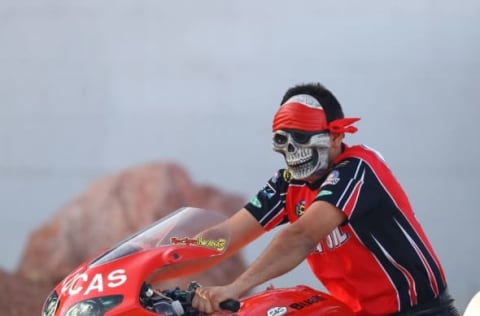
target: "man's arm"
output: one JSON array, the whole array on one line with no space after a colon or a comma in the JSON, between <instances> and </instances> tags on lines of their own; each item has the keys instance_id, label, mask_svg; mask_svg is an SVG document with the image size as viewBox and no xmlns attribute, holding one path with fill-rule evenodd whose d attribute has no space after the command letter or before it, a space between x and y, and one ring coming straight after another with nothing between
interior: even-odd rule
<instances>
[{"instance_id":1,"label":"man's arm","mask_svg":"<svg viewBox=\"0 0 480 316\"><path fill-rule=\"evenodd\" d=\"M265 232L263 228L257 221L249 211L244 208L242 208L232 216L220 225L227 225L229 230L231 233L230 240L230 244L227 251L227 256L228 256L236 252L260 236Z\"/></svg>"},{"instance_id":2,"label":"man's arm","mask_svg":"<svg viewBox=\"0 0 480 316\"><path fill-rule=\"evenodd\" d=\"M269 245L259 258L241 275L231 284L223 287L201 288L197 290L197 294L199 294L194 306L202 311L209 313L215 310L219 310L219 303L227 299L238 299L240 295L245 293L256 286L288 272L297 266L315 249L316 245L334 229L346 221L346 216L342 211L331 204L323 201L315 201L307 210L295 223L287 226L277 234Z\"/></svg>"},{"instance_id":3,"label":"man's arm","mask_svg":"<svg viewBox=\"0 0 480 316\"><path fill-rule=\"evenodd\" d=\"M242 294L254 287L271 279L284 274L296 267L313 251L318 243L324 238L335 228L342 224L346 219L344 213L329 203L321 201L313 203L305 213L294 223L289 225L278 233L264 252L245 273L242 274L234 283L240 292Z\"/></svg>"}]
</instances>

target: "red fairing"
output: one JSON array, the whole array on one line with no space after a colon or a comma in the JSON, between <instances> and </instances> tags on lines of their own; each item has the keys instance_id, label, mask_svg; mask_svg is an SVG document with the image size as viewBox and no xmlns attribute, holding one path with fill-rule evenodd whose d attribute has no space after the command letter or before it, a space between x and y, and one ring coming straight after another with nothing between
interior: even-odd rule
<instances>
[{"instance_id":1,"label":"red fairing","mask_svg":"<svg viewBox=\"0 0 480 316\"><path fill-rule=\"evenodd\" d=\"M224 255L229 246L230 230L217 226L227 218L222 214L198 208L187 207L179 210L126 239L98 256L85 262L67 276L54 289L47 299L43 307L42 316L181 316L197 316L201 315L190 306L198 283L192 282L187 289L174 288L164 289L159 288L164 281L196 274L207 268L211 258ZM233 313L224 313L220 315L262 315L271 316L294 315L330 315L335 312L345 316L354 315L347 306L322 292L303 286L298 286L290 288L271 289L243 298L240 302L240 311Z\"/></svg>"},{"instance_id":2,"label":"red fairing","mask_svg":"<svg viewBox=\"0 0 480 316\"><path fill-rule=\"evenodd\" d=\"M332 315L353 316L355 315L350 308L338 300L324 293L303 285L299 285L291 288L286 288L268 289L260 293L244 298L241 302L241 308L239 312L230 315L247 316L270 315L274 316L281 315L298 315L307 316ZM224 313L215 315L226 315Z\"/></svg>"}]
</instances>

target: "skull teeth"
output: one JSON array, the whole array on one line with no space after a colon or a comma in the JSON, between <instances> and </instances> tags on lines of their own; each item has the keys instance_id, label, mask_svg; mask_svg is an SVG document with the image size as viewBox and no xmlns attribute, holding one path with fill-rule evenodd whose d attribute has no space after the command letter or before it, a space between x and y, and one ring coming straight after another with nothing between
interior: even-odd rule
<instances>
[{"instance_id":1,"label":"skull teeth","mask_svg":"<svg viewBox=\"0 0 480 316\"><path fill-rule=\"evenodd\" d=\"M307 163L311 161L311 157L307 158L293 161L289 161L288 164L289 166L293 167L297 167Z\"/></svg>"},{"instance_id":2,"label":"skull teeth","mask_svg":"<svg viewBox=\"0 0 480 316\"><path fill-rule=\"evenodd\" d=\"M286 158L287 164L292 167L294 167L302 165L311 161L313 156L313 153L311 149L307 148L305 149L299 150L294 153L287 153Z\"/></svg>"}]
</instances>

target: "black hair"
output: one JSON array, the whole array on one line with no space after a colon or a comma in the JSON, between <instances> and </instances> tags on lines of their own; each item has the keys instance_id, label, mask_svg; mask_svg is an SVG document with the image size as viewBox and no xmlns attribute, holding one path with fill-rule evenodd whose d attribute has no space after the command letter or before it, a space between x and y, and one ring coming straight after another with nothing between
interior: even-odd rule
<instances>
[{"instance_id":1,"label":"black hair","mask_svg":"<svg viewBox=\"0 0 480 316\"><path fill-rule=\"evenodd\" d=\"M315 98L320 104L323 108L326 114L327 122L330 122L336 119L344 118L344 114L341 105L331 91L330 91L321 84L319 83L307 83L305 84L299 84L288 89L282 98L281 105L285 103L287 100L296 95L302 94L306 94L311 96Z\"/></svg>"}]
</instances>

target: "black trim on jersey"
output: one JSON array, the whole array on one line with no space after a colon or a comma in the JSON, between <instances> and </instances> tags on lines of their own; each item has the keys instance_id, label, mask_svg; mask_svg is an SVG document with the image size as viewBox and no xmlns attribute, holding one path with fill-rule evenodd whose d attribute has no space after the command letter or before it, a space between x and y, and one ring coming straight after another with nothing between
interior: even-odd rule
<instances>
[{"instance_id":1,"label":"black trim on jersey","mask_svg":"<svg viewBox=\"0 0 480 316\"><path fill-rule=\"evenodd\" d=\"M319 194L315 199L329 202L341 210L345 210L357 185L362 185L361 189L361 193L354 209L351 214L347 214L349 221L354 220L359 217L363 217L366 214L378 208L380 204L380 193L378 185L372 185L372 183L378 183L378 181L364 161L357 158L348 158L335 165L330 173L325 180L321 187L320 192L325 192L329 191L330 194ZM335 173L337 174L336 179L331 175Z\"/></svg>"},{"instance_id":2,"label":"black trim on jersey","mask_svg":"<svg viewBox=\"0 0 480 316\"><path fill-rule=\"evenodd\" d=\"M272 220L278 216L278 214L283 212L285 207L286 194L289 183L284 175L285 173L285 169L280 169L252 199L251 201L244 206L256 219L264 227L269 224ZM278 225L288 223L288 218L285 214ZM257 207L256 203L252 202L255 198L261 205Z\"/></svg>"},{"instance_id":3,"label":"black trim on jersey","mask_svg":"<svg viewBox=\"0 0 480 316\"><path fill-rule=\"evenodd\" d=\"M409 281L406 277L405 273L400 270L400 267L405 268L411 276L415 285L416 294L418 302L425 302L430 300L435 297L431 284L428 273L423 262L402 231L402 227L420 249L421 253L425 257L433 272L440 292L445 288L439 271L437 265L419 237L401 212L392 201L386 201L381 212L377 212L374 216L370 216L364 220L354 220L350 222L351 227L356 233L359 239L371 250L386 272L397 289L400 296L400 305L404 308L412 305L409 294ZM384 251L394 260L395 264L388 258ZM397 223L401 225L401 229Z\"/></svg>"},{"instance_id":4,"label":"black trim on jersey","mask_svg":"<svg viewBox=\"0 0 480 316\"><path fill-rule=\"evenodd\" d=\"M317 196L316 200L327 201L345 211L356 187L361 186L356 203L348 217L348 223L362 243L373 253L387 274L397 291L402 308L410 307L411 299L409 293L411 282L415 282L415 292L412 296L417 296L417 302L426 302L435 297L435 293L431 286L429 274L421 256L425 258L427 265L431 268L440 293L445 287L439 267L413 226L409 222L407 218L395 203L391 194L404 194L400 192L390 192L391 188L386 188L366 161L356 158L348 158L332 168L338 172L337 179L327 178L326 184L322 186L320 192L325 190L332 193ZM411 281L405 276L411 274ZM419 249L420 255L416 252L415 247Z\"/></svg>"}]
</instances>

